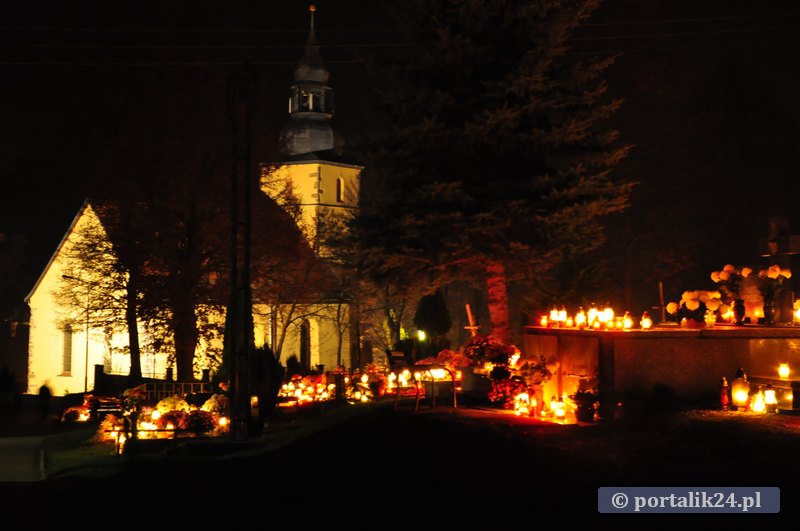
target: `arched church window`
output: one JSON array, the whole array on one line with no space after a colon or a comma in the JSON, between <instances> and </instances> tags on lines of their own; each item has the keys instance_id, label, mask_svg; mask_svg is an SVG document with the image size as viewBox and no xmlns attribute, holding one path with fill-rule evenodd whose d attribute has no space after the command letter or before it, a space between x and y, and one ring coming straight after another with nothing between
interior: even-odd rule
<instances>
[{"instance_id":1,"label":"arched church window","mask_svg":"<svg viewBox=\"0 0 800 531\"><path fill-rule=\"evenodd\" d=\"M310 323L304 319L300 326L300 365L305 369L310 369L311 346Z\"/></svg>"},{"instance_id":2,"label":"arched church window","mask_svg":"<svg viewBox=\"0 0 800 531\"><path fill-rule=\"evenodd\" d=\"M64 375L70 375L72 366L72 350L73 334L71 326L68 324L63 327L62 331L61 374Z\"/></svg>"},{"instance_id":3,"label":"arched church window","mask_svg":"<svg viewBox=\"0 0 800 531\"><path fill-rule=\"evenodd\" d=\"M339 204L344 202L344 181L340 176L336 181L336 200Z\"/></svg>"}]
</instances>

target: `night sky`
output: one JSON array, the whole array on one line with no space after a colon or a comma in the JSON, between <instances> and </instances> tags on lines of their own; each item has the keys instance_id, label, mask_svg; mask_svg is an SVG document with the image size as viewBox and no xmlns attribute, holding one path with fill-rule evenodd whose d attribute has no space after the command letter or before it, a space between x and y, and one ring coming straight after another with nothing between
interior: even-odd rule
<instances>
[{"instance_id":1,"label":"night sky","mask_svg":"<svg viewBox=\"0 0 800 531\"><path fill-rule=\"evenodd\" d=\"M254 158L274 156L276 134L286 118L286 95L308 31L308 1L287 0L278 2L77 2L33 1L0 7L0 116L3 122L0 143L0 239L25 245L21 260L5 266L3 284L26 294L85 197L95 189L112 186L126 160L147 159L172 148L152 141L165 131L175 131L178 154L202 136L202 145L218 145L218 156L225 158L229 144L225 99L225 79L244 62L253 64L259 79ZM613 224L612 247L628 246L631 232L640 232L645 246L674 247L695 266L667 286L673 291L702 288L710 272L727 262L755 264L757 239L765 235L769 216L787 216L792 229L799 234L797 160L800 138L797 58L800 51L800 8L787 1L674 0L654 1L617 0L604 3L587 26L574 34L572 54L589 56L621 54L608 74L609 96L626 100L614 121L623 142L636 145L616 174L639 182L630 212ZM337 98L336 126L348 139L369 123L367 78L360 52L407 53L409 43L382 10L380 1L317 1L317 34ZM647 240L658 225L674 229L668 239ZM640 279L644 298L656 295L652 278Z\"/></svg>"}]
</instances>

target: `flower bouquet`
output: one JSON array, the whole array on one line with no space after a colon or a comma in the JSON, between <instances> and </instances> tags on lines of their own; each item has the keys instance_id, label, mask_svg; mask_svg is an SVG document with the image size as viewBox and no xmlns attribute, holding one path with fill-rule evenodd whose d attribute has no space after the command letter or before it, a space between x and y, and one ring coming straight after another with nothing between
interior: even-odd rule
<instances>
[{"instance_id":1,"label":"flower bouquet","mask_svg":"<svg viewBox=\"0 0 800 531\"><path fill-rule=\"evenodd\" d=\"M784 280L791 278L791 271L785 268L783 269L777 265L773 265L768 268L760 270L757 277L757 286L764 300L765 304L774 302L780 292Z\"/></svg>"},{"instance_id":2,"label":"flower bouquet","mask_svg":"<svg viewBox=\"0 0 800 531\"><path fill-rule=\"evenodd\" d=\"M595 412L599 405L599 396L598 383L596 378L582 378L575 393L568 396L573 403L576 420L583 422L591 422L594 420Z\"/></svg>"},{"instance_id":3,"label":"flower bouquet","mask_svg":"<svg viewBox=\"0 0 800 531\"><path fill-rule=\"evenodd\" d=\"M684 292L679 303L671 302L667 305L666 311L678 322L686 326L693 327L700 327L704 326L707 312L715 313L721 309L726 312L727 308L722 307L723 305L720 292L714 291L695 290Z\"/></svg>"},{"instance_id":4,"label":"flower bouquet","mask_svg":"<svg viewBox=\"0 0 800 531\"><path fill-rule=\"evenodd\" d=\"M491 383L491 388L488 395L490 401L501 406L506 409L514 409L515 398L520 394L529 392L527 386L522 382L514 378L504 378L502 379L494 379Z\"/></svg>"},{"instance_id":5,"label":"flower bouquet","mask_svg":"<svg viewBox=\"0 0 800 531\"><path fill-rule=\"evenodd\" d=\"M777 265L773 265L768 268L760 270L756 280L758 289L763 299L765 323L769 325L774 324L775 320L775 304L777 297L781 291L784 280L790 279L792 274L790 269L781 267Z\"/></svg>"},{"instance_id":6,"label":"flower bouquet","mask_svg":"<svg viewBox=\"0 0 800 531\"><path fill-rule=\"evenodd\" d=\"M752 269L748 267L737 268L731 264L727 264L719 271L715 271L711 273L711 280L715 282L719 287L722 301L730 305L735 301L741 298L741 291L744 280L748 278L752 271Z\"/></svg>"},{"instance_id":7,"label":"flower bouquet","mask_svg":"<svg viewBox=\"0 0 800 531\"><path fill-rule=\"evenodd\" d=\"M506 344L500 340L490 335L475 335L465 346L463 352L468 360L470 365L480 367L487 363L503 366L507 365L510 359L518 350L515 346Z\"/></svg>"}]
</instances>

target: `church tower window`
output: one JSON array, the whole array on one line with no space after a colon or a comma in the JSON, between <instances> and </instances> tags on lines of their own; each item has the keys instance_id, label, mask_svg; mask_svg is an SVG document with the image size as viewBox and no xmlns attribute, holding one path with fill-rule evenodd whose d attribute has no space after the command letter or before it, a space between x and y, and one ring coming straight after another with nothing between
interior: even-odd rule
<instances>
[{"instance_id":1,"label":"church tower window","mask_svg":"<svg viewBox=\"0 0 800 531\"><path fill-rule=\"evenodd\" d=\"M338 177L336 181L336 201L339 203L344 203L344 182L342 178Z\"/></svg>"}]
</instances>

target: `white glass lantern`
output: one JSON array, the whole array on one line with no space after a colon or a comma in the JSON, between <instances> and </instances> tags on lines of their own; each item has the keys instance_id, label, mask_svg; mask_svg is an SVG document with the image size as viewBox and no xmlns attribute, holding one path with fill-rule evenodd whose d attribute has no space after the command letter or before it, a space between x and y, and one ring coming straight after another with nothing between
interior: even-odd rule
<instances>
[{"instance_id":1,"label":"white glass lantern","mask_svg":"<svg viewBox=\"0 0 800 531\"><path fill-rule=\"evenodd\" d=\"M732 405L740 410L746 409L748 404L750 389L750 383L747 381L746 376L742 368L737 371L736 378L731 383L731 391Z\"/></svg>"}]
</instances>

